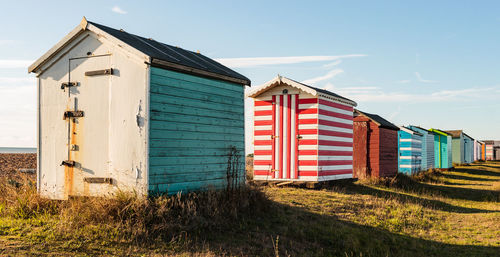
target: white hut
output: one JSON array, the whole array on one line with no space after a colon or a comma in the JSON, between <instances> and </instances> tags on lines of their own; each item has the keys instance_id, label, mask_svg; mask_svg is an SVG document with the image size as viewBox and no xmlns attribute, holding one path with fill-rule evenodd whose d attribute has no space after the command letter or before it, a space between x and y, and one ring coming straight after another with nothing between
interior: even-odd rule
<instances>
[{"instance_id":1,"label":"white hut","mask_svg":"<svg viewBox=\"0 0 500 257\"><path fill-rule=\"evenodd\" d=\"M234 148L233 154L244 154L244 85L251 84L247 78L202 55L88 21L84 18L80 24L29 68L29 72L36 73L38 81L38 190L44 196L57 199L64 199L70 196L97 196L110 194L117 190L136 192L141 195L184 192L209 188L220 188L229 183L227 173L229 150ZM231 178L244 182L244 158L231 159L238 162Z\"/></svg>"}]
</instances>

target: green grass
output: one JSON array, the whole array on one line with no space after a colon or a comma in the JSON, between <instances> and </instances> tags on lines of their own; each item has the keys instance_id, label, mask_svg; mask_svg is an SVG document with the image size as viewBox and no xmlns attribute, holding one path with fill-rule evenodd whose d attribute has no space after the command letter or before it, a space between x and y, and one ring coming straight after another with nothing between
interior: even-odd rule
<instances>
[{"instance_id":1,"label":"green grass","mask_svg":"<svg viewBox=\"0 0 500 257\"><path fill-rule=\"evenodd\" d=\"M74 200L65 203L44 200L15 188L17 195L10 190L10 197L0 198L0 255L25 254L74 255L88 256L99 255L132 255L233 256L362 256L500 256L500 162L487 162L457 167L454 171L426 172L414 177L399 176L393 179L347 182L336 182L316 190L293 187L269 187L251 188L236 197L211 193L143 201L134 198ZM6 189L0 188L0 193L6 193Z\"/></svg>"}]
</instances>

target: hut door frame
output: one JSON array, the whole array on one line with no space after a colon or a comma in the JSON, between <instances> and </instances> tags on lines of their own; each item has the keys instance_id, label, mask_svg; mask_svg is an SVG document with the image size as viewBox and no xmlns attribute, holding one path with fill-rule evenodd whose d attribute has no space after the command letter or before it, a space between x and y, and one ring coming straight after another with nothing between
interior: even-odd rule
<instances>
[{"instance_id":1,"label":"hut door frame","mask_svg":"<svg viewBox=\"0 0 500 257\"><path fill-rule=\"evenodd\" d=\"M105 131L95 131L101 128L101 124L97 124L99 119L95 116L109 115L109 111L95 108L88 107L95 105L91 102L96 94L103 90L109 93L110 81L109 75L113 75L113 69L107 67L110 63L110 54L105 54L101 55L94 55L70 58L68 66L68 83L64 83L61 89L67 90L68 98L68 102L64 116L68 123L67 130L68 134L67 139L67 159L60 164L65 166L65 192L67 196L76 195L92 195L97 188L89 188L90 184L104 185L110 185L115 182L109 177L108 156L108 149L101 149L101 145L107 145L108 141L94 140L92 139L102 133L109 134L109 129L107 126ZM101 81L93 81L93 76ZM88 136L83 137L84 133ZM103 76L107 78L98 78Z\"/></svg>"},{"instance_id":2,"label":"hut door frame","mask_svg":"<svg viewBox=\"0 0 500 257\"><path fill-rule=\"evenodd\" d=\"M272 102L273 103L272 110L272 168L271 173L273 179L298 179L298 142L299 138L298 129L298 106L299 94L287 94L287 90L285 89L282 94L272 95Z\"/></svg>"}]
</instances>

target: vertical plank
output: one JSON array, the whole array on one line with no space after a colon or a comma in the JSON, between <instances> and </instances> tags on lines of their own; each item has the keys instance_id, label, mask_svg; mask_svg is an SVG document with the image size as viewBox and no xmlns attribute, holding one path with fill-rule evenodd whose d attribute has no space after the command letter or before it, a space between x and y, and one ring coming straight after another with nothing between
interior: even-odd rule
<instances>
[{"instance_id":1,"label":"vertical plank","mask_svg":"<svg viewBox=\"0 0 500 257\"><path fill-rule=\"evenodd\" d=\"M279 140L279 167L278 178L282 178L283 164L283 149L284 151L283 142L284 135L283 130L283 95L280 95L279 98L280 98L279 113L279 129L280 133Z\"/></svg>"},{"instance_id":2,"label":"vertical plank","mask_svg":"<svg viewBox=\"0 0 500 257\"><path fill-rule=\"evenodd\" d=\"M276 116L276 97L274 94L272 97L272 136L273 134L272 143L272 167L271 171L273 180L275 178L276 160L276 153L275 149L276 145L275 141L276 135L276 128L275 124Z\"/></svg>"},{"instance_id":3,"label":"vertical plank","mask_svg":"<svg viewBox=\"0 0 500 257\"><path fill-rule=\"evenodd\" d=\"M354 172L353 176L356 178L365 178L367 175L367 168L368 152L367 150L369 146L368 143L368 122L362 121L360 122L354 122L353 131L354 135L353 140L353 166Z\"/></svg>"}]
</instances>

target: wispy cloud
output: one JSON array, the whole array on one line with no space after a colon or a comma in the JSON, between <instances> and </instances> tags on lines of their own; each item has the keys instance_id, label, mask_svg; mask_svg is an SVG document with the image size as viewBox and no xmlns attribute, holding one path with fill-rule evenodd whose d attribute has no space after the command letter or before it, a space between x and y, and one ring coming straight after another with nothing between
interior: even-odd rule
<instances>
[{"instance_id":1,"label":"wispy cloud","mask_svg":"<svg viewBox=\"0 0 500 257\"><path fill-rule=\"evenodd\" d=\"M307 84L313 85L318 82L330 79L334 77L339 74L345 72L341 69L335 69L322 76L320 76L302 81L302 83Z\"/></svg>"},{"instance_id":2,"label":"wispy cloud","mask_svg":"<svg viewBox=\"0 0 500 257\"><path fill-rule=\"evenodd\" d=\"M15 68L26 68L34 61L30 60L0 60L0 68L8 69Z\"/></svg>"},{"instance_id":3,"label":"wispy cloud","mask_svg":"<svg viewBox=\"0 0 500 257\"><path fill-rule=\"evenodd\" d=\"M416 76L418 81L424 83L437 83L438 81L433 80L429 80L423 79L420 73L419 72L415 72L415 76Z\"/></svg>"},{"instance_id":4,"label":"wispy cloud","mask_svg":"<svg viewBox=\"0 0 500 257\"><path fill-rule=\"evenodd\" d=\"M388 116L389 120L392 120L396 118L401 112L401 105L399 105L396 110L389 114Z\"/></svg>"},{"instance_id":5,"label":"wispy cloud","mask_svg":"<svg viewBox=\"0 0 500 257\"><path fill-rule=\"evenodd\" d=\"M118 6L114 6L111 10L116 13L121 14L127 14L128 12L124 10L120 7Z\"/></svg>"},{"instance_id":6,"label":"wispy cloud","mask_svg":"<svg viewBox=\"0 0 500 257\"><path fill-rule=\"evenodd\" d=\"M400 81L396 81L396 83L404 84L409 83L412 81L410 80L398 80Z\"/></svg>"},{"instance_id":7,"label":"wispy cloud","mask_svg":"<svg viewBox=\"0 0 500 257\"><path fill-rule=\"evenodd\" d=\"M323 67L328 68L339 65L339 64L343 62L341 61L343 60L339 59L335 61L327 64L323 65Z\"/></svg>"},{"instance_id":8,"label":"wispy cloud","mask_svg":"<svg viewBox=\"0 0 500 257\"><path fill-rule=\"evenodd\" d=\"M232 68L243 68L263 66L269 65L292 64L311 62L318 62L335 61L348 58L364 57L367 55L361 54L349 54L351 55L327 56L300 56L278 57L262 57L240 58L220 58L214 59L222 64Z\"/></svg>"},{"instance_id":9,"label":"wispy cloud","mask_svg":"<svg viewBox=\"0 0 500 257\"><path fill-rule=\"evenodd\" d=\"M336 87L332 84L328 83L323 88L327 89L356 101L363 102L382 102L405 103L412 103L445 102L470 100L490 98L493 99L500 97L500 93L495 93L495 89L500 88L500 87L487 87L479 88L479 87L456 90L442 90L425 94L425 93L418 94L402 92L386 92L377 87Z\"/></svg>"}]
</instances>

